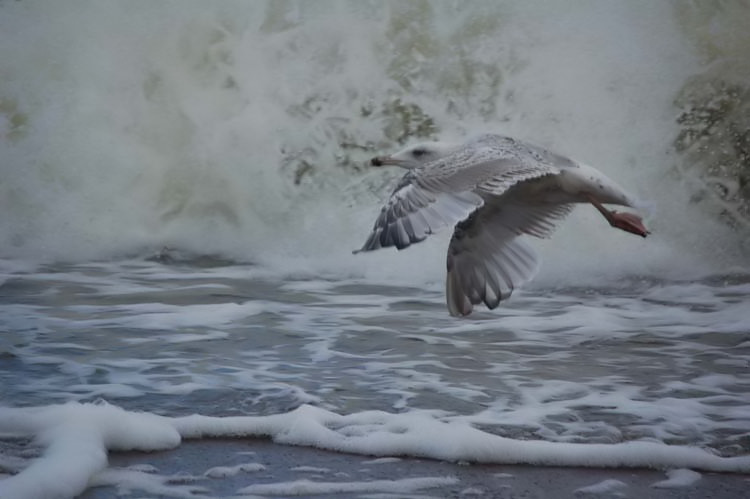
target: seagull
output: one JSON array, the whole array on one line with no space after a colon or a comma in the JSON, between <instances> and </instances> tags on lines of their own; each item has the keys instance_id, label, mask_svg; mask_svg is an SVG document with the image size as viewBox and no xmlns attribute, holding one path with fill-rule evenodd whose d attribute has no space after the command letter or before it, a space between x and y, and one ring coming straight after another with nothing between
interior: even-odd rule
<instances>
[{"instance_id":1,"label":"seagull","mask_svg":"<svg viewBox=\"0 0 750 499\"><path fill-rule=\"evenodd\" d=\"M612 227L644 237L650 234L637 214L606 209L605 203L637 208L638 203L612 180L594 168L526 142L502 135L484 134L462 144L431 142L417 144L392 155L372 157L371 166L395 165L407 170L382 209L366 242L356 253L391 247L402 250L447 227L454 227L447 253L446 302L451 316L467 316L476 305L483 303L493 310L517 288L532 279L540 265L537 254L522 235L548 238L559 223L578 202L592 204Z\"/></svg>"}]
</instances>

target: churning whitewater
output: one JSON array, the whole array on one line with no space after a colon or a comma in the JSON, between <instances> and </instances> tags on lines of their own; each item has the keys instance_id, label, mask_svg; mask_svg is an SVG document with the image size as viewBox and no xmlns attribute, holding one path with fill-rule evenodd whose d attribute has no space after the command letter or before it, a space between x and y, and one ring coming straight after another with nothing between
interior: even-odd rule
<instances>
[{"instance_id":1,"label":"churning whitewater","mask_svg":"<svg viewBox=\"0 0 750 499\"><path fill-rule=\"evenodd\" d=\"M573 497L595 495L662 497L671 488L698 496L743 497L750 466L750 320L750 267L747 257L746 123L750 11L743 3L627 2L583 0L559 5L533 1L291 1L241 2L76 0L0 2L0 401L0 498L210 497ZM596 208L554 211L549 223L567 215L551 239L533 239L541 264L533 280L511 278L513 299L498 282L454 301L457 315L482 302L468 318L456 319L445 311L446 250L453 235L409 214L410 230L382 231L364 249L409 242L409 250L351 254L367 237L367 230L403 172L372 167L371 159L413 144L459 143L488 131L577 159L624 186L650 233L646 239L609 228ZM466 216L487 199L460 191L457 215Z\"/></svg>"}]
</instances>

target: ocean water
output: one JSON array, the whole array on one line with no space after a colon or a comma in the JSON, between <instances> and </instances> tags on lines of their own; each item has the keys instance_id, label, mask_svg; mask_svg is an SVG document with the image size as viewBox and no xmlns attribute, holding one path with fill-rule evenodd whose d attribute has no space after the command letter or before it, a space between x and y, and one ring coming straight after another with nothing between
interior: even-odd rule
<instances>
[{"instance_id":1,"label":"ocean water","mask_svg":"<svg viewBox=\"0 0 750 499\"><path fill-rule=\"evenodd\" d=\"M544 2L200 2L45 1L0 2L0 497L72 497L98 485L126 496L202 497L212 495L143 465L124 469L107 467L107 451L178 449L183 439L264 437L277 446L293 445L380 458L415 457L455 462L670 469L668 486L690 487L701 471L750 473L750 263L742 209L708 193L694 167L673 145L681 130L675 98L694 77L750 78L742 59L749 42L738 19L750 19L750 9L741 2L719 2L715 9L675 2L576 2L557 7ZM481 131L504 133L536 142L598 167L646 202L647 240L610 229L591 207L578 207L550 240L532 240L545 260L535 280L494 311L478 310L465 320L449 317L442 297L447 234L437 234L409 250L356 254L399 172L366 168L368 158L426 138L456 138ZM252 478L263 462L259 454L246 463L205 470L210 479L248 474L236 495L425 494L455 483L451 476L363 482L258 483ZM615 480L596 485L606 492L619 490Z\"/></svg>"}]
</instances>

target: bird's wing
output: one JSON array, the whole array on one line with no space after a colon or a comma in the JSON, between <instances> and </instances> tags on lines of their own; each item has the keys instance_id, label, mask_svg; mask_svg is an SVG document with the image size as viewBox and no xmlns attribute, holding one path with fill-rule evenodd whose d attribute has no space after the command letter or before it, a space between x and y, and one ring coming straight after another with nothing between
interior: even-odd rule
<instances>
[{"instance_id":1,"label":"bird's wing","mask_svg":"<svg viewBox=\"0 0 750 499\"><path fill-rule=\"evenodd\" d=\"M508 298L515 288L532 279L538 268L538 260L535 250L519 236L527 234L539 237L548 237L557 225L572 209L572 205L548 204L527 204L511 195L507 201L486 206L463 222L457 225L450 243L447 256L446 299L450 313L454 316L468 315L476 304L483 303L490 309L496 308L501 301Z\"/></svg>"},{"instance_id":2,"label":"bird's wing","mask_svg":"<svg viewBox=\"0 0 750 499\"><path fill-rule=\"evenodd\" d=\"M359 251L369 251L384 247L395 246L400 250L414 243L421 241L431 234L447 226L452 226L464 219L483 204L483 198L469 190L447 191L429 183L424 183L411 170L403 178L381 211L367 240Z\"/></svg>"},{"instance_id":3,"label":"bird's wing","mask_svg":"<svg viewBox=\"0 0 750 499\"><path fill-rule=\"evenodd\" d=\"M429 235L447 226L452 226L465 219L485 202L481 194L499 196L518 182L560 172L554 165L530 161L511 151L490 147L479 147L462 150L406 173L381 211L368 238L360 251L366 251L392 246L402 249L423 240Z\"/></svg>"},{"instance_id":4,"label":"bird's wing","mask_svg":"<svg viewBox=\"0 0 750 499\"><path fill-rule=\"evenodd\" d=\"M494 142L479 142L433 162L416 171L416 181L429 188L450 192L466 190L475 190L496 196L500 196L511 187L523 181L548 175L561 173L557 163L557 157L545 150L509 138L498 136L486 136L498 140ZM559 156L560 161L566 159Z\"/></svg>"}]
</instances>

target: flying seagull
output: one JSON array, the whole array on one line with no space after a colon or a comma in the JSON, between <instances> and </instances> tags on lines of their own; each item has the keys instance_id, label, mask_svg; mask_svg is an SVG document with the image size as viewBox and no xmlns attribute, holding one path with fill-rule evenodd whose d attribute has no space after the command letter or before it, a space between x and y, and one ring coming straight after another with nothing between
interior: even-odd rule
<instances>
[{"instance_id":1,"label":"flying seagull","mask_svg":"<svg viewBox=\"0 0 750 499\"><path fill-rule=\"evenodd\" d=\"M613 181L597 170L537 146L501 135L485 134L462 144L431 142L416 145L389 156L377 156L370 161L373 166L397 165L407 170L381 211L367 240L358 252L393 246L401 250L446 227L455 227L447 253L446 301L451 316L465 316L472 312L474 305L482 303L493 310L518 287L533 277L539 265L536 252L521 236L549 237L557 225L572 209L575 203L590 203L601 213L611 226L644 237L649 234L640 217L632 213L609 210L603 204L612 204L635 207L636 201Z\"/></svg>"}]
</instances>

